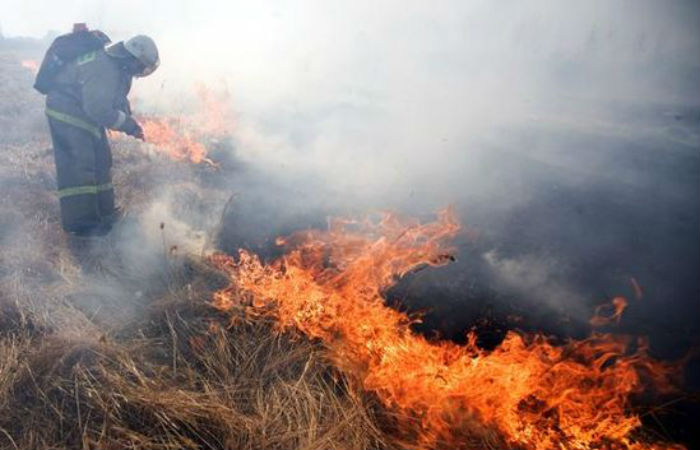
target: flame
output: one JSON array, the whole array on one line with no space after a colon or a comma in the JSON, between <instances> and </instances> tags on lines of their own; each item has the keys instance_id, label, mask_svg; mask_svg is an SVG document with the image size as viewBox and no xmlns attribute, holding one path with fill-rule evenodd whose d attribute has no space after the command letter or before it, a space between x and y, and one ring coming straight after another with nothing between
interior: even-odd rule
<instances>
[{"instance_id":1,"label":"flame","mask_svg":"<svg viewBox=\"0 0 700 450\"><path fill-rule=\"evenodd\" d=\"M141 118L140 122L143 129L146 142L154 146L158 152L163 153L176 160L183 161L188 160L196 164L203 162L213 163L210 159L206 158L207 151L204 145L200 142L194 139L186 129L183 129L181 121L176 119L150 118Z\"/></svg>"},{"instance_id":2,"label":"flame","mask_svg":"<svg viewBox=\"0 0 700 450\"><path fill-rule=\"evenodd\" d=\"M35 74L38 73L39 67L39 63L35 60L22 60L20 63L22 67L23 67L29 70Z\"/></svg>"},{"instance_id":3,"label":"flame","mask_svg":"<svg viewBox=\"0 0 700 450\"><path fill-rule=\"evenodd\" d=\"M230 93L226 90L215 93L204 84L200 83L195 85L195 90L201 106L196 114L193 116L192 121L200 133L207 136L218 138L226 137L231 135L233 125L234 121L233 112L230 106L232 104Z\"/></svg>"},{"instance_id":4,"label":"flame","mask_svg":"<svg viewBox=\"0 0 700 450\"><path fill-rule=\"evenodd\" d=\"M629 338L603 334L557 346L549 342L545 336L509 332L502 343L490 352L477 347L475 334L469 334L465 346L448 341L433 342L412 332L409 326L418 320L386 306L382 293L401 276L426 265L438 266L447 263L453 251L447 243L461 229L451 210L441 211L436 222L425 224L404 221L386 214L380 222L335 220L326 231L308 230L279 241L288 250L285 256L267 265L255 255L241 249L238 261L226 255L215 255L212 261L230 275L231 286L214 294L213 305L222 310L244 309L249 315L274 317L280 330L295 328L311 338L322 340L332 362L375 394L385 406L396 411L403 431L416 438L418 447L464 448L465 430L476 421L499 432L512 446L536 450L609 448L622 449L654 449L683 447L634 441L633 434L642 425L639 416L630 412L629 396L645 389L648 380L662 392L671 392L673 365L650 360L642 340L632 352Z\"/></svg>"},{"instance_id":5,"label":"flame","mask_svg":"<svg viewBox=\"0 0 700 450\"><path fill-rule=\"evenodd\" d=\"M628 305L628 301L623 297L617 297L613 298L610 305L609 304L603 304L595 308L594 316L589 320L590 325L597 327L619 322L625 309ZM611 304L613 309L615 309L611 315L604 315L604 311L609 309Z\"/></svg>"},{"instance_id":6,"label":"flame","mask_svg":"<svg viewBox=\"0 0 700 450\"><path fill-rule=\"evenodd\" d=\"M631 284L635 294L635 298L640 301L643 297L643 290L642 288L635 277L631 277L630 280L630 284Z\"/></svg>"},{"instance_id":7,"label":"flame","mask_svg":"<svg viewBox=\"0 0 700 450\"><path fill-rule=\"evenodd\" d=\"M195 164L204 163L216 166L216 163L207 157L208 153L206 144L213 139L220 139L229 137L232 133L233 115L230 105L230 96L227 91L216 94L203 85L197 85L196 90L199 101L198 108L194 113L175 116L141 116L136 118L143 128L146 143L150 145L156 152L178 161L188 161ZM110 133L110 137L121 137L120 133Z\"/></svg>"}]
</instances>

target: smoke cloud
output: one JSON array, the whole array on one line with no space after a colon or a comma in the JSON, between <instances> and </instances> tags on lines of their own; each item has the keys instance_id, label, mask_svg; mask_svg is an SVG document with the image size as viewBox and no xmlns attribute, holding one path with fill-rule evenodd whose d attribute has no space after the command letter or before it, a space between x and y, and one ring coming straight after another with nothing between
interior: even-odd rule
<instances>
[{"instance_id":1,"label":"smoke cloud","mask_svg":"<svg viewBox=\"0 0 700 450\"><path fill-rule=\"evenodd\" d=\"M186 111L184 96L197 82L230 92L236 120L231 125L235 158L242 169L221 181L225 191L241 193L231 212L239 236L234 244L259 245L273 235L321 223L327 214L351 215L374 209L392 209L420 216L453 203L465 222L482 234L474 255L462 255L484 264L498 289L525 293L556 309L569 309L585 321L586 302L634 275L659 294L649 301L648 316L670 298L680 306L668 321L681 320L699 286L688 274L698 270L697 239L699 193L700 77L700 6L694 1L643 1L532 2L450 1L437 4L414 1L351 2L295 1L248 2L238 1L75 2L59 5L53 2L2 0L0 25L5 36L43 36L50 30L67 30L72 22L84 21L118 39L140 32L154 37L161 50L162 67L152 76L133 85L140 110L161 112ZM168 200L152 211L153 217L171 214ZM568 261L570 269L562 274L559 261Z\"/></svg>"}]
</instances>

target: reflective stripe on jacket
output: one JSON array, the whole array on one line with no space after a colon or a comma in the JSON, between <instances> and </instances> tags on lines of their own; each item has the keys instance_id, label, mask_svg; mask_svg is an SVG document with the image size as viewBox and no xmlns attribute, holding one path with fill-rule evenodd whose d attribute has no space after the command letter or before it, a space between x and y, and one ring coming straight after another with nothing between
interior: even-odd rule
<instances>
[{"instance_id":1,"label":"reflective stripe on jacket","mask_svg":"<svg viewBox=\"0 0 700 450\"><path fill-rule=\"evenodd\" d=\"M110 182L105 184L97 185L92 185L78 186L66 188L58 190L58 197L63 198L72 196L79 195L91 194L96 195L100 192L111 190L113 189L113 185Z\"/></svg>"},{"instance_id":2,"label":"reflective stripe on jacket","mask_svg":"<svg viewBox=\"0 0 700 450\"><path fill-rule=\"evenodd\" d=\"M102 139L102 134L101 129L93 125L78 117L72 116L68 114L57 111L53 109L47 107L45 111L46 115L58 121L83 129L91 133L94 137L98 139Z\"/></svg>"}]
</instances>

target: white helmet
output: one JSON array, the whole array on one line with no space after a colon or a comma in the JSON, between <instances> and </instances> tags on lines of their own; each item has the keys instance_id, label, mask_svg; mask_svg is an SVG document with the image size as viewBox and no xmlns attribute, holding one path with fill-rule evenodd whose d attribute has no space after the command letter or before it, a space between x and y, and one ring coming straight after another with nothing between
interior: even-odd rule
<instances>
[{"instance_id":1,"label":"white helmet","mask_svg":"<svg viewBox=\"0 0 700 450\"><path fill-rule=\"evenodd\" d=\"M134 57L141 62L144 67L142 71L135 76L144 77L149 75L157 69L160 63L158 51L155 43L150 37L143 35L137 35L123 42L124 48Z\"/></svg>"}]
</instances>

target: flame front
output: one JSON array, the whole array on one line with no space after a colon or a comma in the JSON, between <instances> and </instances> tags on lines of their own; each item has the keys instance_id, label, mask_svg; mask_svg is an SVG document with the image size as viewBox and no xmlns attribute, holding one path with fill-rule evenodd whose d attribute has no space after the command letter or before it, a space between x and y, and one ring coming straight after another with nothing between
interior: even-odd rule
<instances>
[{"instance_id":1,"label":"flame front","mask_svg":"<svg viewBox=\"0 0 700 450\"><path fill-rule=\"evenodd\" d=\"M188 161L195 164L206 163L215 166L217 165L207 156L208 152L205 144L217 139L226 139L232 135L233 118L230 95L226 92L214 94L203 85L196 85L196 91L199 102L198 107L193 113L189 114L161 116L143 115L136 118L143 128L145 141L157 153L162 154L176 161ZM110 137L115 138L123 137L120 133L110 131Z\"/></svg>"},{"instance_id":2,"label":"flame front","mask_svg":"<svg viewBox=\"0 0 700 450\"><path fill-rule=\"evenodd\" d=\"M207 153L206 149L202 143L194 139L187 131L183 131L182 123L175 123L182 121L157 118L146 118L141 120L141 124L143 129L146 142L153 145L158 151L165 154L174 159L179 161L188 160L196 164L198 164L204 161L211 162L206 157Z\"/></svg>"},{"instance_id":3,"label":"flame front","mask_svg":"<svg viewBox=\"0 0 700 450\"><path fill-rule=\"evenodd\" d=\"M370 222L334 221L327 231L307 231L279 241L290 249L283 258L266 265L256 256L241 249L238 262L225 255L215 255L214 262L230 274L232 285L214 295L214 306L224 310L243 305L249 314L275 317L280 329L293 328L322 341L335 365L378 396L384 405L396 411L405 433L415 438L420 447L463 448L466 444L465 430L474 428L474 422L496 430L512 445L534 450L610 448L623 449L656 449L681 447L635 441L632 433L641 426L640 418L629 411L629 395L643 391L646 379L663 391L671 390L673 366L649 359L642 344L635 352L628 351L628 338L600 334L561 346L551 345L543 335L523 335L511 331L497 348L489 352L479 349L473 333L465 346L448 341L432 342L410 330L412 318L386 306L382 293L401 276L424 265L441 265L450 259L451 250L446 242L459 232L459 224L450 210L442 212L436 222L427 224L405 223L388 214L377 224Z\"/></svg>"}]
</instances>

